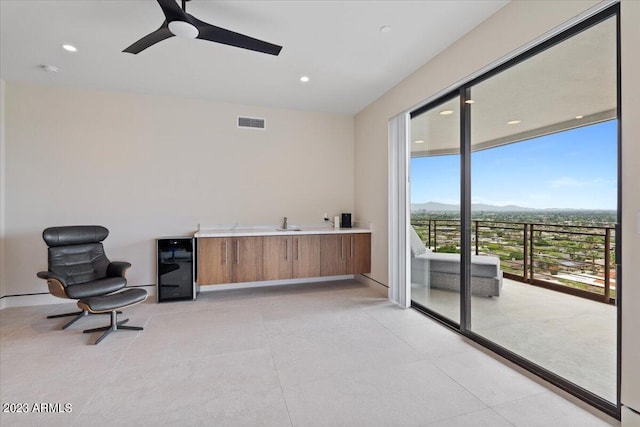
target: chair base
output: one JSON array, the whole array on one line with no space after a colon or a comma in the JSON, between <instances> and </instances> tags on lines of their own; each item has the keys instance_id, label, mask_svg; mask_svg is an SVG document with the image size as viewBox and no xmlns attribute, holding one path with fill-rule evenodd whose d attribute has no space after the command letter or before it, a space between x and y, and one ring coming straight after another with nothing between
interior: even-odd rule
<instances>
[{"instance_id":1,"label":"chair base","mask_svg":"<svg viewBox=\"0 0 640 427\"><path fill-rule=\"evenodd\" d=\"M88 313L87 311L77 311L79 312L74 312L55 315L47 316L47 319L54 318L59 318L63 317L76 316L76 317L70 320L70 321L63 325L62 330L66 329L81 318L89 314Z\"/></svg>"},{"instance_id":2,"label":"chair base","mask_svg":"<svg viewBox=\"0 0 640 427\"><path fill-rule=\"evenodd\" d=\"M59 318L72 316L76 316L75 318L70 320L70 321L63 325L62 330L66 329L81 318L90 314L88 311L84 310L83 311L79 311L61 314L47 316L47 319ZM90 313L93 314L110 314L108 313ZM117 314L122 314L122 312L118 310Z\"/></svg>"},{"instance_id":3,"label":"chair base","mask_svg":"<svg viewBox=\"0 0 640 427\"><path fill-rule=\"evenodd\" d=\"M117 318L118 310L140 303L146 300L147 296L147 291L139 288L125 290L117 293L101 296L92 297L81 299L77 302L78 307L91 313L109 313L111 317L110 325L106 327L96 328L85 330L84 333L89 333L101 331L106 331L94 342L97 346L104 338L112 332L120 329L133 330L139 331L144 329L141 327L123 326L129 319L118 322Z\"/></svg>"},{"instance_id":4,"label":"chair base","mask_svg":"<svg viewBox=\"0 0 640 427\"><path fill-rule=\"evenodd\" d=\"M143 327L129 326L122 326L129 321L129 319L125 319L121 321L117 321L117 314L122 312L114 311L111 312L102 314L111 314L111 321L109 326L89 329L83 331L83 333L91 333L96 332L105 331L95 342L94 344L97 345L113 331L124 330L134 330L138 331L143 330Z\"/></svg>"},{"instance_id":5,"label":"chair base","mask_svg":"<svg viewBox=\"0 0 640 427\"><path fill-rule=\"evenodd\" d=\"M52 315L47 316L47 319L60 318L62 317L75 316L79 315L83 313L83 311L78 311L74 312L71 312L62 314Z\"/></svg>"}]
</instances>

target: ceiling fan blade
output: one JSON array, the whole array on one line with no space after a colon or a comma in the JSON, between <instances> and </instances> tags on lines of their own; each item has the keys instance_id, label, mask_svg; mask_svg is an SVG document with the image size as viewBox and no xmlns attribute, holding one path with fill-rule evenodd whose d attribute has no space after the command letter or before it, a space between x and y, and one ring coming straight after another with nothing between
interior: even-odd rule
<instances>
[{"instance_id":1,"label":"ceiling fan blade","mask_svg":"<svg viewBox=\"0 0 640 427\"><path fill-rule=\"evenodd\" d=\"M169 31L167 21L165 21L159 29L151 33L137 41L122 51L129 53L136 54L149 47L161 41L174 36L175 35Z\"/></svg>"},{"instance_id":2,"label":"ceiling fan blade","mask_svg":"<svg viewBox=\"0 0 640 427\"><path fill-rule=\"evenodd\" d=\"M276 45L222 28L215 26L199 20L188 14L189 21L194 24L199 31L198 39L206 40L259 52L276 56L280 53L282 46Z\"/></svg>"}]
</instances>

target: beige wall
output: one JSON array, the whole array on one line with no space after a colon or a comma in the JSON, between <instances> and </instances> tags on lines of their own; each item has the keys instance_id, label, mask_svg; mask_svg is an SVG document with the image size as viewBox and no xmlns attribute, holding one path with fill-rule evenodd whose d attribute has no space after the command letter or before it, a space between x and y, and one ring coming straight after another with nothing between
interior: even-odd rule
<instances>
[{"instance_id":1,"label":"beige wall","mask_svg":"<svg viewBox=\"0 0 640 427\"><path fill-rule=\"evenodd\" d=\"M35 272L46 268L46 248L41 238L42 229L53 225L102 224L112 231L105 245L111 259L129 261L134 265L127 277L132 285L155 284L155 237L195 232L199 224L279 224L286 215L290 224L322 222L324 211L331 215L353 210L354 190L354 125L352 116L326 114L228 104L196 99L161 97L37 86L6 82L6 202L6 295L47 291L46 284L35 277ZM266 118L267 130L238 129L235 122L238 115Z\"/></svg>"},{"instance_id":2,"label":"beige wall","mask_svg":"<svg viewBox=\"0 0 640 427\"><path fill-rule=\"evenodd\" d=\"M5 81L0 79L0 296L6 295L5 266L4 260L5 256L5 190L5 132ZM4 298L0 302L0 309L4 308Z\"/></svg>"}]
</instances>

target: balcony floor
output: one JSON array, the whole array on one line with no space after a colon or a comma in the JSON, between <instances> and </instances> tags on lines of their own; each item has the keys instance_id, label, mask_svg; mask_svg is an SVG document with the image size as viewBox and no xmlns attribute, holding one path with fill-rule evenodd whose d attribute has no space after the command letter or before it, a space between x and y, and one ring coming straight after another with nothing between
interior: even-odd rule
<instances>
[{"instance_id":1,"label":"balcony floor","mask_svg":"<svg viewBox=\"0 0 640 427\"><path fill-rule=\"evenodd\" d=\"M472 331L502 346L612 402L616 402L616 307L503 278L503 285L500 297L472 297ZM459 293L413 286L411 299L455 321L459 321Z\"/></svg>"}]
</instances>

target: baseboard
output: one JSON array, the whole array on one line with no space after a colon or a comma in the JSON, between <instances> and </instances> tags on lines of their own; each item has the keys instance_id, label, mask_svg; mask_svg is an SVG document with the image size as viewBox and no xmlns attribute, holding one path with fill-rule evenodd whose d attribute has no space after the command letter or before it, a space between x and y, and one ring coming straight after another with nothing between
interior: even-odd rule
<instances>
[{"instance_id":1,"label":"baseboard","mask_svg":"<svg viewBox=\"0 0 640 427\"><path fill-rule=\"evenodd\" d=\"M250 282L216 285L201 285L199 288L199 292L212 292L226 290L240 289L261 287L286 285L295 284L315 283L333 281L354 279L354 275L340 275L338 276L316 277L312 278L296 279L274 280L268 281Z\"/></svg>"},{"instance_id":2,"label":"baseboard","mask_svg":"<svg viewBox=\"0 0 640 427\"><path fill-rule=\"evenodd\" d=\"M385 297L389 298L389 292L390 290L388 286L364 274L360 274L356 276L355 280L368 286L384 295Z\"/></svg>"},{"instance_id":3,"label":"baseboard","mask_svg":"<svg viewBox=\"0 0 640 427\"><path fill-rule=\"evenodd\" d=\"M215 285L199 286L199 292L211 292L227 290L296 284L314 283L354 279L359 282L386 293L388 288L383 284L363 275L340 275L338 276L318 277L312 278L280 280L238 283L221 285ZM0 298L0 310L13 307L59 304L70 301L55 297L48 293L40 294L10 295ZM128 286L129 288L138 287L147 289L150 298L157 295L157 288L155 284L135 286Z\"/></svg>"},{"instance_id":4,"label":"baseboard","mask_svg":"<svg viewBox=\"0 0 640 427\"><path fill-rule=\"evenodd\" d=\"M640 427L640 414L634 410L626 406L622 406L621 417L622 427Z\"/></svg>"},{"instance_id":5,"label":"baseboard","mask_svg":"<svg viewBox=\"0 0 640 427\"><path fill-rule=\"evenodd\" d=\"M32 306L46 305L59 304L72 301L55 297L47 292L42 294L9 295L0 298L0 310L13 307ZM138 287L147 289L150 296L156 295L156 284L151 284L149 285L135 286L128 286L128 288Z\"/></svg>"}]
</instances>

